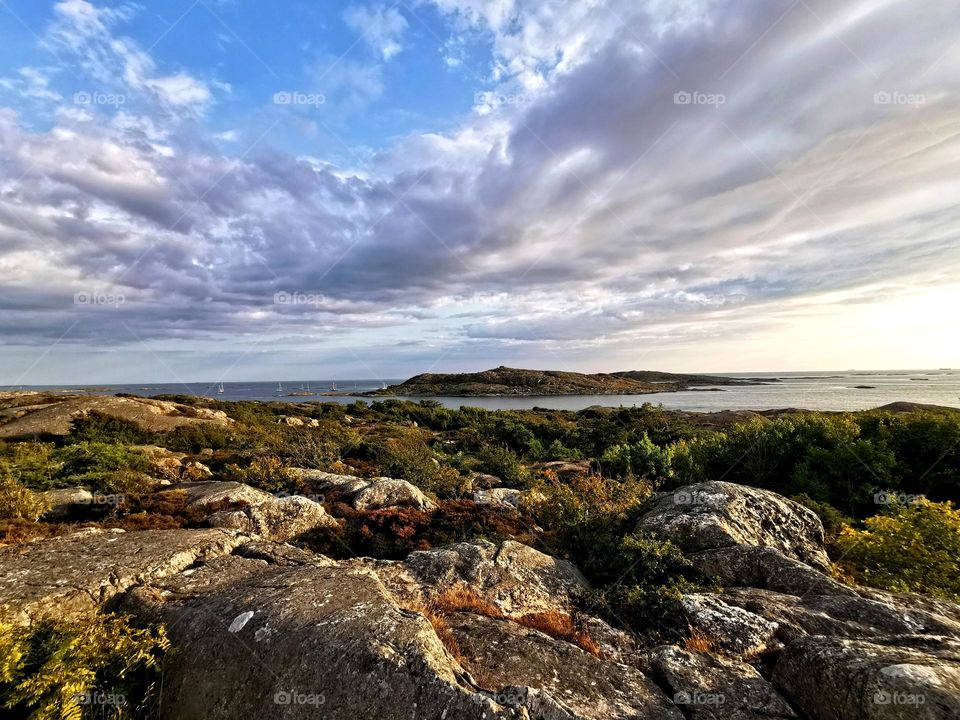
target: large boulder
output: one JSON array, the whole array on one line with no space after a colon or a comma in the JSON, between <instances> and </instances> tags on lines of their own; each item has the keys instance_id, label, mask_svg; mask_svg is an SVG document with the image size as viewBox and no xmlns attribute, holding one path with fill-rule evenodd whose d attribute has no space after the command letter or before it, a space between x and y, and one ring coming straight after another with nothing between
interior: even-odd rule
<instances>
[{"instance_id":1,"label":"large boulder","mask_svg":"<svg viewBox=\"0 0 960 720\"><path fill-rule=\"evenodd\" d=\"M490 690L496 690L496 698L502 704L533 709L542 708L542 715L570 720L680 720L684 717L654 683L641 672L631 666L602 660L573 645L511 622L465 613L456 613L445 619L456 642L462 662L470 671L475 680Z\"/></svg>"},{"instance_id":2,"label":"large boulder","mask_svg":"<svg viewBox=\"0 0 960 720\"><path fill-rule=\"evenodd\" d=\"M640 520L639 528L670 540L684 549L693 552L740 545L776 548L786 557L798 560L819 569L829 568L829 560L823 546L824 538L822 522L812 511L775 493L725 482L706 482L680 488L657 499L653 506Z\"/></svg>"},{"instance_id":3,"label":"large boulder","mask_svg":"<svg viewBox=\"0 0 960 720\"><path fill-rule=\"evenodd\" d=\"M53 521L68 519L74 512L87 507L93 503L94 497L90 491L82 487L71 487L46 491L42 493L49 505L45 518Z\"/></svg>"},{"instance_id":4,"label":"large boulder","mask_svg":"<svg viewBox=\"0 0 960 720\"><path fill-rule=\"evenodd\" d=\"M587 581L572 563L545 554L520 543L507 541L497 544L481 540L414 552L401 562L364 562L373 567L389 588L399 597L411 603L421 602L456 587L466 587L509 617L518 617L527 614L554 611L569 611L589 588Z\"/></svg>"},{"instance_id":5,"label":"large boulder","mask_svg":"<svg viewBox=\"0 0 960 720\"><path fill-rule=\"evenodd\" d=\"M211 526L239 531L248 534L256 535L268 540L283 541L294 539L307 532L321 527L333 529L338 527L337 521L327 514L323 506L307 498L298 496L290 496L272 499L237 510L216 512L207 519Z\"/></svg>"},{"instance_id":6,"label":"large boulder","mask_svg":"<svg viewBox=\"0 0 960 720\"><path fill-rule=\"evenodd\" d=\"M114 596L136 584L178 573L200 561L225 555L250 538L240 534L214 529L186 530L151 530L135 532L90 529L69 535L0 548L0 607L6 606L16 621L26 623L33 619L49 615L58 618L78 617L95 611Z\"/></svg>"},{"instance_id":7,"label":"large boulder","mask_svg":"<svg viewBox=\"0 0 960 720\"><path fill-rule=\"evenodd\" d=\"M259 504L274 499L274 496L266 492L238 482L230 481L203 481L183 483L172 487L171 490L180 491L186 494L188 505L195 507L205 507L224 504L247 506Z\"/></svg>"},{"instance_id":8,"label":"large boulder","mask_svg":"<svg viewBox=\"0 0 960 720\"><path fill-rule=\"evenodd\" d=\"M773 674L774 685L812 720L953 720L960 717L960 642L937 636L914 636L904 635L868 641L812 636L800 639L788 646L778 661Z\"/></svg>"},{"instance_id":9,"label":"large boulder","mask_svg":"<svg viewBox=\"0 0 960 720\"><path fill-rule=\"evenodd\" d=\"M792 720L798 716L769 682L751 665L718 655L700 652L689 652L674 646L660 646L648 651L647 662L651 676L663 687L668 690L673 701L684 710L689 720Z\"/></svg>"},{"instance_id":10,"label":"large boulder","mask_svg":"<svg viewBox=\"0 0 960 720\"><path fill-rule=\"evenodd\" d=\"M437 505L415 486L404 480L384 478L378 479L361 489L352 496L352 505L356 510L367 511L393 507L407 507L424 511L436 509Z\"/></svg>"},{"instance_id":11,"label":"large boulder","mask_svg":"<svg viewBox=\"0 0 960 720\"><path fill-rule=\"evenodd\" d=\"M417 510L428 511L436 509L437 505L418 488L405 480L382 477L367 479L315 470L293 467L292 471L303 481L309 484L312 490L322 493L336 494L339 499L350 504L357 510L368 511L394 507L409 507Z\"/></svg>"}]
</instances>

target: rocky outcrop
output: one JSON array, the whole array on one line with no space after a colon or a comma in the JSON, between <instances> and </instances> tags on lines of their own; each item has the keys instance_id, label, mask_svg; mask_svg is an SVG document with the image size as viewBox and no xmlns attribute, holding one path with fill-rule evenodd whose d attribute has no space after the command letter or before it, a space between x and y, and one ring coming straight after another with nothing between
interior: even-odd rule
<instances>
[{"instance_id":1,"label":"rocky outcrop","mask_svg":"<svg viewBox=\"0 0 960 720\"><path fill-rule=\"evenodd\" d=\"M238 482L228 481L206 481L198 482L182 483L171 488L172 491L178 491L186 494L188 505L196 507L207 507L220 504L229 504L245 506L258 504L274 499L272 495L266 492Z\"/></svg>"},{"instance_id":2,"label":"rocky outcrop","mask_svg":"<svg viewBox=\"0 0 960 720\"><path fill-rule=\"evenodd\" d=\"M46 491L42 493L50 507L45 516L48 520L62 520L68 518L76 511L89 506L94 500L93 494L84 487L72 487Z\"/></svg>"},{"instance_id":3,"label":"rocky outcrop","mask_svg":"<svg viewBox=\"0 0 960 720\"><path fill-rule=\"evenodd\" d=\"M321 493L335 493L341 501L350 503L357 510L369 511L391 507L409 507L417 510L428 511L436 509L437 505L418 488L405 480L381 477L368 479L307 469L296 468L292 470L303 482L309 482L312 488Z\"/></svg>"},{"instance_id":4,"label":"rocky outcrop","mask_svg":"<svg viewBox=\"0 0 960 720\"><path fill-rule=\"evenodd\" d=\"M591 720L681 720L683 716L648 677L633 667L601 660L576 646L507 620L497 620L468 613L457 613L447 618L447 623L457 643L463 663L488 688L497 690L495 697L501 704L517 707L541 706L550 709L550 717Z\"/></svg>"},{"instance_id":5,"label":"rocky outcrop","mask_svg":"<svg viewBox=\"0 0 960 720\"><path fill-rule=\"evenodd\" d=\"M355 493L351 499L352 505L358 510L374 510L391 507L408 507L418 510L431 510L436 509L437 505L415 486L404 480L384 478L375 480Z\"/></svg>"},{"instance_id":6,"label":"rocky outcrop","mask_svg":"<svg viewBox=\"0 0 960 720\"><path fill-rule=\"evenodd\" d=\"M508 488L497 487L486 490L475 490L473 493L473 499L477 504L486 505L490 505L495 507L512 511L519 511L522 507L524 496L524 491Z\"/></svg>"},{"instance_id":7,"label":"rocky outcrop","mask_svg":"<svg viewBox=\"0 0 960 720\"><path fill-rule=\"evenodd\" d=\"M74 420L94 412L133 422L144 430L156 432L168 431L181 426L207 423L226 426L233 422L221 411L184 405L179 403L148 398L120 397L105 395L77 395L53 393L4 393L0 399L0 438L25 438L37 436L60 436L69 434Z\"/></svg>"},{"instance_id":8,"label":"rocky outcrop","mask_svg":"<svg viewBox=\"0 0 960 720\"><path fill-rule=\"evenodd\" d=\"M821 572L798 560L786 557L773 547L738 546L720 548L688 555L699 572L725 587L749 587L766 589L796 595L820 595L857 596L855 591Z\"/></svg>"},{"instance_id":9,"label":"rocky outcrop","mask_svg":"<svg viewBox=\"0 0 960 720\"><path fill-rule=\"evenodd\" d=\"M937 720L960 717L960 641L935 636L897 636L869 641L811 636L798 640L787 647L777 665L773 677L775 684L813 720L839 720L849 718L861 720Z\"/></svg>"},{"instance_id":10,"label":"rocky outcrop","mask_svg":"<svg viewBox=\"0 0 960 720\"><path fill-rule=\"evenodd\" d=\"M680 602L691 629L718 649L732 654L750 657L758 655L767 649L778 628L778 624L750 611L725 603L722 596L706 594L686 594Z\"/></svg>"},{"instance_id":11,"label":"rocky outcrop","mask_svg":"<svg viewBox=\"0 0 960 720\"><path fill-rule=\"evenodd\" d=\"M208 518L210 526L233 530L261 537L265 539L282 542L296 538L307 532L320 528L334 529L338 527L337 521L327 514L323 506L307 498L298 496L290 496L279 498L271 498L263 502L240 509L215 513Z\"/></svg>"},{"instance_id":12,"label":"rocky outcrop","mask_svg":"<svg viewBox=\"0 0 960 720\"><path fill-rule=\"evenodd\" d=\"M215 529L197 530L152 530L127 533L121 530L104 531L92 529L65 536L0 548L0 607L6 606L16 621L25 623L47 615L62 619L92 613L116 595L134 585L178 573L199 562L227 554L250 538L240 534Z\"/></svg>"},{"instance_id":13,"label":"rocky outcrop","mask_svg":"<svg viewBox=\"0 0 960 720\"><path fill-rule=\"evenodd\" d=\"M569 562L550 556L517 542L505 541L498 545L487 541L474 541L412 553L402 562L362 561L375 569L384 582L402 601L410 603L421 602L458 586L465 586L509 617L557 610L568 611L590 586L580 572Z\"/></svg>"},{"instance_id":14,"label":"rocky outcrop","mask_svg":"<svg viewBox=\"0 0 960 720\"><path fill-rule=\"evenodd\" d=\"M792 720L798 716L769 682L751 665L713 654L686 651L674 646L661 646L648 651L647 662L651 676L663 687L676 705L682 708L689 720Z\"/></svg>"},{"instance_id":15,"label":"rocky outcrop","mask_svg":"<svg viewBox=\"0 0 960 720\"><path fill-rule=\"evenodd\" d=\"M684 549L691 552L736 546L754 546L775 548L784 556L819 569L829 568L829 560L823 546L824 537L822 523L812 511L775 493L725 482L707 482L680 488L659 498L640 521L639 528L670 540Z\"/></svg>"},{"instance_id":16,"label":"rocky outcrop","mask_svg":"<svg viewBox=\"0 0 960 720\"><path fill-rule=\"evenodd\" d=\"M130 595L125 608L166 622L176 651L165 662L161 704L164 720L232 720L239 717L264 718L327 718L331 720L408 720L412 717L492 720L517 716L476 685L440 641L424 616L398 607L375 575L367 570L307 565L279 567L257 560L233 556L210 563L189 576L179 576L157 586L138 590Z\"/></svg>"},{"instance_id":17,"label":"rocky outcrop","mask_svg":"<svg viewBox=\"0 0 960 720\"><path fill-rule=\"evenodd\" d=\"M166 624L173 646L163 669L161 720L249 717L369 720L423 718L482 720L681 720L890 720L904 718L952 720L960 716L960 606L951 602L844 586L821 571L816 527L803 510L772 494L711 483L683 490L710 495L696 511L678 511L659 497L640 525L657 534L672 530L705 580L699 591L682 595L679 605L693 633L686 647L643 648L641 640L586 614L589 585L574 565L512 540L495 543L479 540L414 552L399 562L361 558L338 562L277 541L336 522L314 501L299 496L279 498L238 483L200 482L177 485L193 508L205 508L213 528L129 532L94 530L0 548L0 605L21 624L46 615L74 619L107 607ZM350 499L384 482L307 471L310 485ZM762 521L766 509L777 522Z\"/></svg>"}]
</instances>

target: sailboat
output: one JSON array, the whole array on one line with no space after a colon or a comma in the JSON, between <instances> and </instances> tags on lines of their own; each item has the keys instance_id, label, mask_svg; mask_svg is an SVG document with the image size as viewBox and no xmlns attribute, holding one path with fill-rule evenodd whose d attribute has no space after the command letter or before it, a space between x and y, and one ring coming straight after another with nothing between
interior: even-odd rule
<instances>
[{"instance_id":1,"label":"sailboat","mask_svg":"<svg viewBox=\"0 0 960 720\"><path fill-rule=\"evenodd\" d=\"M224 384L220 383L217 391L219 395L220 394L224 394L225 390L223 385Z\"/></svg>"},{"instance_id":2,"label":"sailboat","mask_svg":"<svg viewBox=\"0 0 960 720\"><path fill-rule=\"evenodd\" d=\"M278 386L277 391L278 393L282 393L283 392L283 388L281 383L278 382Z\"/></svg>"},{"instance_id":3,"label":"sailboat","mask_svg":"<svg viewBox=\"0 0 960 720\"><path fill-rule=\"evenodd\" d=\"M331 383L330 390L332 391L336 391L337 389L336 382L334 381L332 382Z\"/></svg>"}]
</instances>

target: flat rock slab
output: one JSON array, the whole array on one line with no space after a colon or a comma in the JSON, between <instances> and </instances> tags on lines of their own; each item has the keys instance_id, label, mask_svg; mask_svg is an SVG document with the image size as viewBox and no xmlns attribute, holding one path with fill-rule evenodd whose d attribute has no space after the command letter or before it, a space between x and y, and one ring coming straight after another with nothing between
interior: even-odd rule
<instances>
[{"instance_id":1,"label":"flat rock slab","mask_svg":"<svg viewBox=\"0 0 960 720\"><path fill-rule=\"evenodd\" d=\"M899 636L869 641L809 636L789 645L776 665L773 676L774 685L812 720L955 720L960 717L960 642L936 636Z\"/></svg>"},{"instance_id":2,"label":"flat rock slab","mask_svg":"<svg viewBox=\"0 0 960 720\"><path fill-rule=\"evenodd\" d=\"M263 560L234 556L219 558L191 573L170 578L150 587L138 588L128 595L123 608L166 623L175 650L164 660L161 720L233 720L241 718L352 720L401 720L443 718L451 720L496 720L518 716L472 686L456 660L444 648L429 622L420 614L399 608L374 574L364 569L309 564L271 565Z\"/></svg>"},{"instance_id":3,"label":"flat rock slab","mask_svg":"<svg viewBox=\"0 0 960 720\"><path fill-rule=\"evenodd\" d=\"M589 589L589 585L577 568L569 562L540 552L522 543L507 541L497 544L482 539L412 553L402 562L362 561L365 565L374 568L386 585L400 598L414 601L432 597L458 586L465 586L495 606L504 614L511 617L554 610L568 611L577 599Z\"/></svg>"},{"instance_id":4,"label":"flat rock slab","mask_svg":"<svg viewBox=\"0 0 960 720\"><path fill-rule=\"evenodd\" d=\"M555 714L548 716L573 720L682 720L683 716L656 685L640 671L629 666L602 660L569 643L555 639L507 620L496 620L472 614L455 613L446 619L467 664L480 684L497 692L498 700L508 705L549 708Z\"/></svg>"},{"instance_id":5,"label":"flat rock slab","mask_svg":"<svg viewBox=\"0 0 960 720\"><path fill-rule=\"evenodd\" d=\"M960 624L953 615L947 612L952 604L946 603L931 604L913 596L902 596L876 593L867 598L856 595L806 595L802 597L753 588L727 588L721 595L723 602L761 616L777 625L776 638L785 644L805 635L817 635L865 639L895 635L945 635L960 639ZM955 613L958 606L952 605Z\"/></svg>"},{"instance_id":6,"label":"flat rock slab","mask_svg":"<svg viewBox=\"0 0 960 720\"><path fill-rule=\"evenodd\" d=\"M674 646L661 646L647 652L650 674L672 692L672 701L685 710L690 720L793 720L798 716L770 683L751 665L715 655L686 651Z\"/></svg>"},{"instance_id":7,"label":"flat rock slab","mask_svg":"<svg viewBox=\"0 0 960 720\"><path fill-rule=\"evenodd\" d=\"M79 617L95 611L112 597L133 585L179 572L201 561L227 554L250 538L240 534L214 529L187 530L103 531L93 529L65 536L0 548L0 606L6 606L22 624L47 614L58 618Z\"/></svg>"}]
</instances>

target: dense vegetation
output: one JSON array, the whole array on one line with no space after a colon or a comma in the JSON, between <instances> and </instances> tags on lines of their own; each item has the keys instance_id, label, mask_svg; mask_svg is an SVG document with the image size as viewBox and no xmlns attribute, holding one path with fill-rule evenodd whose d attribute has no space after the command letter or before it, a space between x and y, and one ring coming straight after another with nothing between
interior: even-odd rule
<instances>
[{"instance_id":1,"label":"dense vegetation","mask_svg":"<svg viewBox=\"0 0 960 720\"><path fill-rule=\"evenodd\" d=\"M78 720L82 717L99 717L123 720L149 716L159 678L158 663L169 645L163 628L137 628L124 616L106 614L76 622L47 619L24 628L0 618L0 705L6 718L36 720Z\"/></svg>"},{"instance_id":2,"label":"dense vegetation","mask_svg":"<svg viewBox=\"0 0 960 720\"><path fill-rule=\"evenodd\" d=\"M839 572L864 584L955 597L960 526L953 504L960 501L960 413L948 411L783 414L770 417L749 414L723 422L648 405L634 408L592 408L579 412L543 410L493 412L467 407L452 411L435 402L380 401L351 404L226 403L178 396L165 399L223 410L236 422L229 427L199 423L164 433L146 433L130 422L93 414L77 420L71 434L56 442L0 442L0 529L9 541L65 531L61 524L36 522L47 509L38 491L79 485L120 499L72 521L102 523L122 527L172 527L202 523L172 497L146 493L155 478L166 477L150 455L148 446L167 448L204 464L215 478L238 480L275 493L311 492L288 468L305 467L368 477L380 475L404 478L440 500L440 510L431 513L399 508L360 513L332 496L324 498L329 511L343 521L340 533L320 533L303 540L311 548L340 558L356 554L396 559L415 549L473 538L517 538L574 561L598 589L592 603L620 625L642 633L676 637L686 628L671 624L678 596L700 582L677 547L636 533L636 520L652 492L704 480L723 480L769 489L796 498L822 517ZM504 513L470 499L475 474L496 475L498 485L528 491L521 514Z\"/></svg>"}]
</instances>

